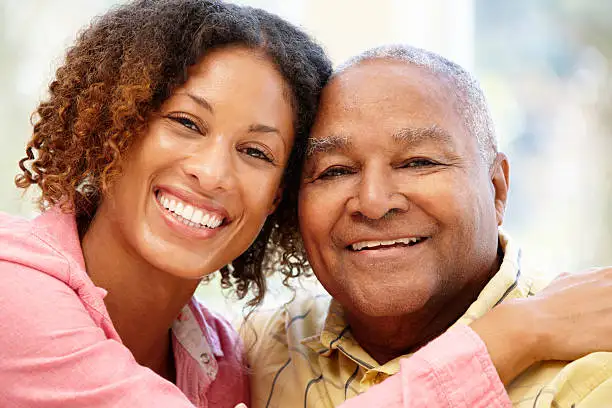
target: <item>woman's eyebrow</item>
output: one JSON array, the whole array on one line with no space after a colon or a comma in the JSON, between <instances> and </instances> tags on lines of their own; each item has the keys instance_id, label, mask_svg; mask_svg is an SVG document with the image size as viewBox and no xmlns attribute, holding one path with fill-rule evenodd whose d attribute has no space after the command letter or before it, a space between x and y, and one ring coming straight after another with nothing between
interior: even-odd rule
<instances>
[{"instance_id":1,"label":"woman's eyebrow","mask_svg":"<svg viewBox=\"0 0 612 408\"><path fill-rule=\"evenodd\" d=\"M184 93L195 102L207 110L212 114L214 114L214 110L209 102L204 98L200 96L195 95L188 92Z\"/></svg>"}]
</instances>

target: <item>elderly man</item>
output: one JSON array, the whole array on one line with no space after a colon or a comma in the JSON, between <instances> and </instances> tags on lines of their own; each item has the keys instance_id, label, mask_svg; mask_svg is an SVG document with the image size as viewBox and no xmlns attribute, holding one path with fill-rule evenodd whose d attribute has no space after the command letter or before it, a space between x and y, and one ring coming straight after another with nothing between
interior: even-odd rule
<instances>
[{"instance_id":1,"label":"elderly man","mask_svg":"<svg viewBox=\"0 0 612 408\"><path fill-rule=\"evenodd\" d=\"M520 252L512 241L497 229L503 221L507 198L509 166L505 155L498 152L491 119L481 90L471 76L460 67L433 53L409 47L383 47L366 52L350 61L336 73L324 91L304 172L299 200L300 226L305 248L314 273L331 296L295 301L263 322L256 322L258 341L252 349L254 407L332 407L397 373L400 361L457 322L469 324L504 300L528 296L534 285L520 270ZM591 354L568 365L551 362L532 366L506 388L516 407L612 407L612 356L608 353Z\"/></svg>"}]
</instances>

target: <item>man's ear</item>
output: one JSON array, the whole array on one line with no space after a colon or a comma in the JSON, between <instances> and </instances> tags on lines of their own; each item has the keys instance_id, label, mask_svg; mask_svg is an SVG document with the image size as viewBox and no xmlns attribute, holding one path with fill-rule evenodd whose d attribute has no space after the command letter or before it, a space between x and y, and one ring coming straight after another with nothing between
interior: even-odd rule
<instances>
[{"instance_id":1,"label":"man's ear","mask_svg":"<svg viewBox=\"0 0 612 408\"><path fill-rule=\"evenodd\" d=\"M507 202L509 185L509 162L507 156L503 153L497 153L496 157L491 167L491 180L495 195L494 198L496 213L497 225L501 226L503 222Z\"/></svg>"},{"instance_id":2,"label":"man's ear","mask_svg":"<svg viewBox=\"0 0 612 408\"><path fill-rule=\"evenodd\" d=\"M271 215L277 209L280 202L281 201L284 189L283 187L279 187L279 188L276 193L275 197L271 206L269 210L268 215Z\"/></svg>"}]
</instances>

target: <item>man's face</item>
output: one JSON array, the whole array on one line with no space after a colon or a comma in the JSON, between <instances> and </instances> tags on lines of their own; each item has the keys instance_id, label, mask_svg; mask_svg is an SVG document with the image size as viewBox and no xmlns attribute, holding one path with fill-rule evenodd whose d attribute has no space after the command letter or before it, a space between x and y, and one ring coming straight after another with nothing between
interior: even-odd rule
<instances>
[{"instance_id":1,"label":"man's face","mask_svg":"<svg viewBox=\"0 0 612 408\"><path fill-rule=\"evenodd\" d=\"M469 134L456 108L455 92L449 84L420 68L401 62L380 59L365 62L351 68L333 79L324 91L318 116L312 134L312 149L305 166L299 201L300 226L309 260L316 275L330 294L348 310L368 316L396 316L409 314L427 308L440 308L460 296L472 285L487 279L496 263L498 239L497 227L502 222L507 190L507 161L501 153L492 167L481 159L476 139Z\"/></svg>"}]
</instances>

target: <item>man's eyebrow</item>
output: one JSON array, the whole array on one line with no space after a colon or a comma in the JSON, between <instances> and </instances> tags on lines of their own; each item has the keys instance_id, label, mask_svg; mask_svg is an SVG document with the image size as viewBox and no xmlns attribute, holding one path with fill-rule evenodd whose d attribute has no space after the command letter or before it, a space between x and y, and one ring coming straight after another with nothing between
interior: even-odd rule
<instances>
[{"instance_id":1,"label":"man's eyebrow","mask_svg":"<svg viewBox=\"0 0 612 408\"><path fill-rule=\"evenodd\" d=\"M202 97L188 93L186 93L186 95L199 105L206 109L207 110L212 114L214 114L214 111L212 107L206 99Z\"/></svg>"},{"instance_id":2,"label":"man's eyebrow","mask_svg":"<svg viewBox=\"0 0 612 408\"><path fill-rule=\"evenodd\" d=\"M395 142L407 145L417 145L429 142L437 143L445 145L447 147L454 148L454 141L451 135L445 130L435 125L424 128L403 128L394 133L393 137Z\"/></svg>"},{"instance_id":3,"label":"man's eyebrow","mask_svg":"<svg viewBox=\"0 0 612 408\"><path fill-rule=\"evenodd\" d=\"M346 150L350 146L350 142L348 137L341 135L334 134L327 137L315 139L311 138L309 139L307 151L307 157L310 157L316 154L328 153L334 151Z\"/></svg>"}]
</instances>

